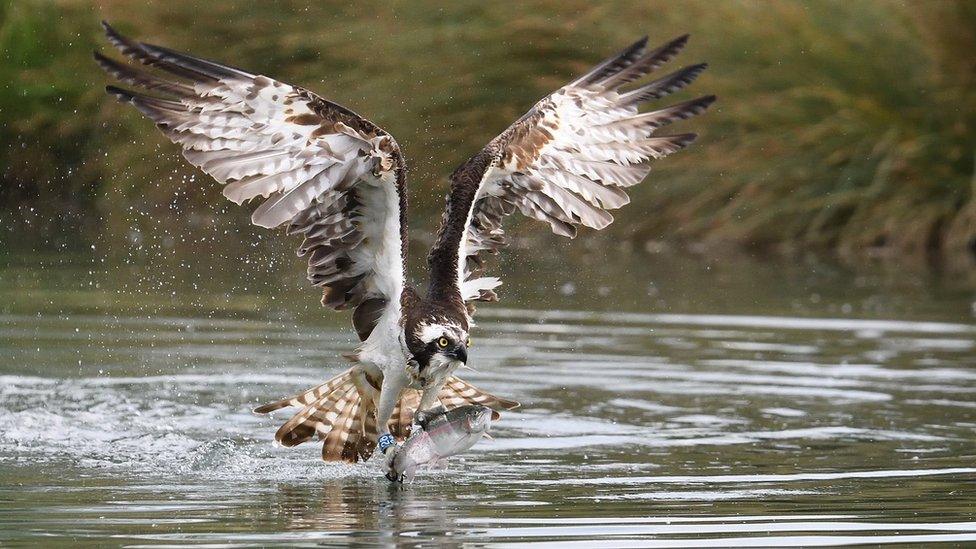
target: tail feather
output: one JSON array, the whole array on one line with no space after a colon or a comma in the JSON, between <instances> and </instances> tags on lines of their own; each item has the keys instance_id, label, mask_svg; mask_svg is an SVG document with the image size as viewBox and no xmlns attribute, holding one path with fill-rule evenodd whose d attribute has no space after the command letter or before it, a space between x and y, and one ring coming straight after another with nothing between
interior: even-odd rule
<instances>
[{"instance_id":1,"label":"tail feather","mask_svg":"<svg viewBox=\"0 0 976 549\"><path fill-rule=\"evenodd\" d=\"M337 388L350 380L354 370L350 369L334 377L322 384L312 388L297 395L280 400L275 402L260 406L254 409L254 413L265 414L275 410L291 406L303 407L311 404L332 392Z\"/></svg>"},{"instance_id":2,"label":"tail feather","mask_svg":"<svg viewBox=\"0 0 976 549\"><path fill-rule=\"evenodd\" d=\"M421 395L419 391L412 389L405 389L395 407L388 426L390 433L398 439L405 439L410 435L414 413L418 408L420 403Z\"/></svg>"},{"instance_id":3,"label":"tail feather","mask_svg":"<svg viewBox=\"0 0 976 549\"><path fill-rule=\"evenodd\" d=\"M317 435L323 441L322 456L324 460L355 462L369 458L375 448L377 435L374 404L370 394L364 398L360 391L363 383L372 384L368 378L353 368L336 376L324 383L297 395L256 408L256 413L265 413L291 406L298 406L302 409L281 426L275 434L275 439L284 446L292 447L310 440Z\"/></svg>"},{"instance_id":4,"label":"tail feather","mask_svg":"<svg viewBox=\"0 0 976 549\"><path fill-rule=\"evenodd\" d=\"M478 404L491 408L493 412L492 417L497 420L500 415L498 409L510 410L521 406L519 402L502 398L486 392L452 375L447 381L438 396L442 404L449 409L469 404Z\"/></svg>"},{"instance_id":5,"label":"tail feather","mask_svg":"<svg viewBox=\"0 0 976 549\"><path fill-rule=\"evenodd\" d=\"M309 440L317 433L322 437L326 436L334 425L336 420L353 399L358 402L358 393L354 385L340 387L328 394L306 406L277 430L275 437L283 446L290 447L295 446Z\"/></svg>"},{"instance_id":6,"label":"tail feather","mask_svg":"<svg viewBox=\"0 0 976 549\"><path fill-rule=\"evenodd\" d=\"M375 449L378 430L374 398L369 388L361 389L362 375L358 379L356 370L351 369L314 388L289 398L256 408L254 412L265 413L289 406L300 406L301 410L277 430L275 439L284 446L292 447L317 437L323 441L322 456L325 461L344 461L352 463L368 459ZM499 418L497 409L514 409L519 403L487 393L456 377L450 377L438 396L442 404L448 409L468 404L479 404L494 409L493 418ZM409 436L414 414L420 403L421 395L418 390L406 389L400 397L388 425L389 432L401 440ZM374 389L375 384L367 381ZM364 397L362 390L368 392Z\"/></svg>"},{"instance_id":7,"label":"tail feather","mask_svg":"<svg viewBox=\"0 0 976 549\"><path fill-rule=\"evenodd\" d=\"M322 450L322 458L326 461L344 461L352 463L359 461L360 455L359 446L363 438L363 427L360 414L361 400L356 393L354 398L343 401L338 404L343 409L325 437Z\"/></svg>"}]
</instances>

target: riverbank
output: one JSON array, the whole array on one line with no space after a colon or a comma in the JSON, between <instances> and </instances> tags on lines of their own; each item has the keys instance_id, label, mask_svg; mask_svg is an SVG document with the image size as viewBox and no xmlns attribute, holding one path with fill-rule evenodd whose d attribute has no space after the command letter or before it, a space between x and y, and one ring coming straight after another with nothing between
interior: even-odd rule
<instances>
[{"instance_id":1,"label":"riverbank","mask_svg":"<svg viewBox=\"0 0 976 549\"><path fill-rule=\"evenodd\" d=\"M91 49L106 47L97 22L104 17L137 36L299 83L369 116L397 136L411 163L411 209L421 229L438 217L446 174L539 99L597 60L646 32L657 42L688 31L693 39L674 67L705 60L711 65L694 88L695 94L716 93L721 98L709 114L673 130L701 133L695 147L659 163L647 182L633 189L633 203L619 212L608 237L642 247L655 244L772 250L830 250L855 262L881 256L901 262L947 264L960 271L971 267L976 256L976 94L974 61L976 8L971 2L934 2L924 11L892 2L793 2L738 4L644 2L595 7L586 2L546 2L516 6L491 6L462 1L437 10L379 4L346 10L324 5L244 3L206 8L185 1L151 6L73 0L53 2L21 2L0 8L0 151L0 209L5 219L32 231L66 230L113 234L161 231L179 235L188 223L237 224L246 216L221 200L216 184L184 165L176 149L153 131L149 123L103 95L104 78L90 60Z\"/></svg>"}]
</instances>

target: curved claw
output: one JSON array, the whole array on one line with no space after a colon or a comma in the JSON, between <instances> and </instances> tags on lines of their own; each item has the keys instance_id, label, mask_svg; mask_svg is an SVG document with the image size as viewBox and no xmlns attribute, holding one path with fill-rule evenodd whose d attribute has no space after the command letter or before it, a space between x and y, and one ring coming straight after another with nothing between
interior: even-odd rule
<instances>
[{"instance_id":1,"label":"curved claw","mask_svg":"<svg viewBox=\"0 0 976 549\"><path fill-rule=\"evenodd\" d=\"M385 478L391 482L398 483L403 483L405 478L404 474L398 473L393 466L392 461L387 465L387 469L385 473Z\"/></svg>"}]
</instances>

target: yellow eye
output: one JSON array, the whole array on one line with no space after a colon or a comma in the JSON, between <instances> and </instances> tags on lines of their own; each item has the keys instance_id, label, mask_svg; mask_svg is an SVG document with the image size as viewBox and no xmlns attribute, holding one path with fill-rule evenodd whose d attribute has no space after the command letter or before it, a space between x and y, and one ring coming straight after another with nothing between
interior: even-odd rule
<instances>
[{"instance_id":1,"label":"yellow eye","mask_svg":"<svg viewBox=\"0 0 976 549\"><path fill-rule=\"evenodd\" d=\"M472 343L472 341L470 337L467 337L466 339L465 346L467 347L471 347Z\"/></svg>"},{"instance_id":2,"label":"yellow eye","mask_svg":"<svg viewBox=\"0 0 976 549\"><path fill-rule=\"evenodd\" d=\"M441 337L437 342L438 347L443 349L444 348L448 347L449 343L449 340L445 337Z\"/></svg>"}]
</instances>

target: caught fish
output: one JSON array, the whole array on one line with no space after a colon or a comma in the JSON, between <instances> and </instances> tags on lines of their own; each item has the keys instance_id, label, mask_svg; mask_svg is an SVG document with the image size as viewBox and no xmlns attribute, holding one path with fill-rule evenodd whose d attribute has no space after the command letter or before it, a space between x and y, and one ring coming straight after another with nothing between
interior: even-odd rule
<instances>
[{"instance_id":1,"label":"caught fish","mask_svg":"<svg viewBox=\"0 0 976 549\"><path fill-rule=\"evenodd\" d=\"M420 414L417 420L419 426L404 443L395 457L386 478L392 481L412 480L418 469L424 466L437 463L446 458L466 451L488 433L492 419L498 418L491 408L479 405L466 405L449 410L431 413Z\"/></svg>"}]
</instances>

